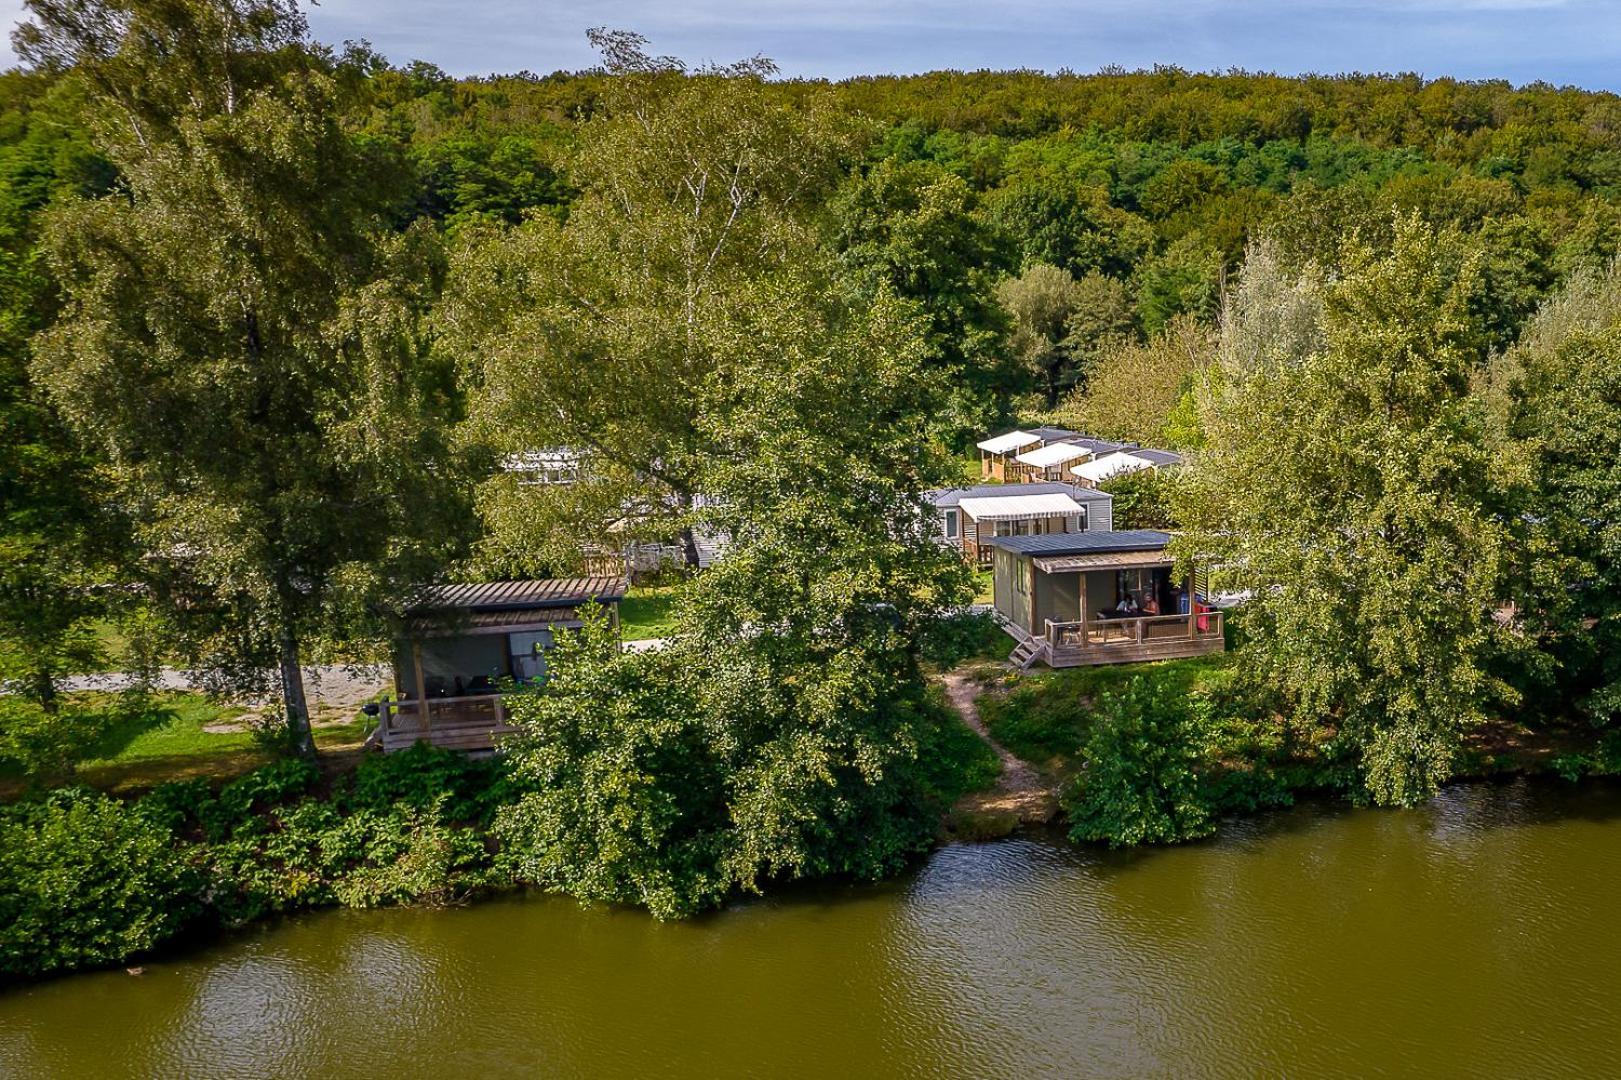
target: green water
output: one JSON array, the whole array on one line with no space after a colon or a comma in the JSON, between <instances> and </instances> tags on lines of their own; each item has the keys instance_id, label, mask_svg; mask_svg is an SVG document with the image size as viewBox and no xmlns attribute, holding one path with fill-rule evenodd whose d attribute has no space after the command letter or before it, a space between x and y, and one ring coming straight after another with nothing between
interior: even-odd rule
<instances>
[{"instance_id":1,"label":"green water","mask_svg":"<svg viewBox=\"0 0 1621 1080\"><path fill-rule=\"evenodd\" d=\"M1027 840L942 848L910 877L881 888L830 890L744 905L697 922L663 926L635 913L581 909L566 899L516 898L449 911L327 912L291 919L148 965L144 975L98 972L0 995L0 1075L77 1077L828 1076L1595 1076L1621 1073L1621 787L1516 784L1459 786L1422 811L1380 812L1309 806L1238 825L1210 844L1122 857Z\"/></svg>"}]
</instances>

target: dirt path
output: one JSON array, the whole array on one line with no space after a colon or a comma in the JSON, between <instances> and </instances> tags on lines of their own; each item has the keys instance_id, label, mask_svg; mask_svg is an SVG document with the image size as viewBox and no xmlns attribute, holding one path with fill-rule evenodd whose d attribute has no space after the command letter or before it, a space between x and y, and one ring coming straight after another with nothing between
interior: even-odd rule
<instances>
[{"instance_id":1,"label":"dirt path","mask_svg":"<svg viewBox=\"0 0 1621 1080\"><path fill-rule=\"evenodd\" d=\"M1057 791L1040 770L1012 753L991 737L979 714L976 704L979 688L975 680L960 671L944 675L944 684L949 702L967 725L994 749L1002 763L1002 772L996 786L992 790L965 795L956 808L959 813L1016 815L1020 824L1045 824L1055 817L1058 808Z\"/></svg>"}]
</instances>

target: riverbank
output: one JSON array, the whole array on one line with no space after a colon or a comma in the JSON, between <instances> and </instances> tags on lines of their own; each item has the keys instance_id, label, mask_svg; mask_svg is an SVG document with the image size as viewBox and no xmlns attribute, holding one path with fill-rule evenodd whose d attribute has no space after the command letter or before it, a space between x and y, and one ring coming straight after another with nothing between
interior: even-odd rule
<instances>
[{"instance_id":1,"label":"riverbank","mask_svg":"<svg viewBox=\"0 0 1621 1080\"><path fill-rule=\"evenodd\" d=\"M486 1076L824 1076L830 1074L971 1078L1428 1074L1494 1077L1608 1073L1621 1007L1611 991L1621 952L1609 915L1621 878L1621 784L1505 780L1454 785L1418 811L1359 810L1325 799L1237 821L1211 842L1127 853L1036 838L941 846L891 883L804 885L688 922L660 924L635 911L580 906L565 898L516 891L452 910L327 910L268 920L244 932L164 951L135 977L118 968L0 992L0 1073L23 1076L406 1076L477 1071Z\"/></svg>"}]
</instances>

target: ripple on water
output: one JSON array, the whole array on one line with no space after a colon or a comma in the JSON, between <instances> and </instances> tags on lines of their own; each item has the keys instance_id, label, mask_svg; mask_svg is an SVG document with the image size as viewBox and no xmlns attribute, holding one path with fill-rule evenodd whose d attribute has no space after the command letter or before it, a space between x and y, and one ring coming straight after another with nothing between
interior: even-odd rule
<instances>
[{"instance_id":1,"label":"ripple on water","mask_svg":"<svg viewBox=\"0 0 1621 1080\"><path fill-rule=\"evenodd\" d=\"M635 912L585 909L560 898L511 898L452 911L330 912L290 919L148 967L139 980L116 972L58 980L0 996L0 1071L8 1075L399 1076L1033 1076L1469 1074L1612 1073L1621 950L1612 904L1621 887L1621 796L1615 788L1517 784L1459 786L1420 811L1354 811L1318 804L1231 825L1217 842L1121 855L1029 839L943 847L906 880L882 886L796 890L683 924L659 924Z\"/></svg>"}]
</instances>

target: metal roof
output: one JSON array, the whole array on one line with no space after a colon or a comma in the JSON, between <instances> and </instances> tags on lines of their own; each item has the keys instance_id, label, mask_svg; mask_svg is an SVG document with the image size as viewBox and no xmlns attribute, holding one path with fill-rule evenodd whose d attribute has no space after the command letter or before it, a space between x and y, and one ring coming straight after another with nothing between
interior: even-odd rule
<instances>
[{"instance_id":1,"label":"metal roof","mask_svg":"<svg viewBox=\"0 0 1621 1080\"><path fill-rule=\"evenodd\" d=\"M1170 534L1159 530L1124 530L991 538L984 542L1014 553L1041 557L1131 551L1162 551L1171 539Z\"/></svg>"},{"instance_id":2,"label":"metal roof","mask_svg":"<svg viewBox=\"0 0 1621 1080\"><path fill-rule=\"evenodd\" d=\"M1028 433L1035 436L1045 442L1050 442L1073 439L1081 434L1065 428L1052 426L1042 426L1028 429Z\"/></svg>"},{"instance_id":3,"label":"metal roof","mask_svg":"<svg viewBox=\"0 0 1621 1080\"><path fill-rule=\"evenodd\" d=\"M1133 456L1150 462L1156 465L1168 465L1181 464L1183 460L1181 455L1174 452L1150 448L1134 448L1130 452Z\"/></svg>"},{"instance_id":4,"label":"metal roof","mask_svg":"<svg viewBox=\"0 0 1621 1080\"><path fill-rule=\"evenodd\" d=\"M929 492L926 497L937 507L943 509L954 507L966 499L1057 493L1065 494L1079 502L1097 502L1112 501L1112 495L1096 489L1078 487L1072 483L1060 481L1044 481L1023 484L985 485L968 488L943 489Z\"/></svg>"},{"instance_id":5,"label":"metal roof","mask_svg":"<svg viewBox=\"0 0 1621 1080\"><path fill-rule=\"evenodd\" d=\"M979 449L989 453L1002 454L1041 442L1041 436L1024 431L1016 430L1005 434L981 441L976 444Z\"/></svg>"},{"instance_id":6,"label":"metal roof","mask_svg":"<svg viewBox=\"0 0 1621 1080\"><path fill-rule=\"evenodd\" d=\"M1065 492L967 498L962 500L959 505L963 512L976 521L1000 521L1025 519L1070 517L1082 513L1084 508Z\"/></svg>"},{"instance_id":7,"label":"metal roof","mask_svg":"<svg viewBox=\"0 0 1621 1080\"><path fill-rule=\"evenodd\" d=\"M1133 567L1156 567L1173 565L1174 560L1162 550L1107 552L1088 554L1033 558L1034 565L1044 573L1076 572L1097 569L1117 569Z\"/></svg>"},{"instance_id":8,"label":"metal roof","mask_svg":"<svg viewBox=\"0 0 1621 1080\"><path fill-rule=\"evenodd\" d=\"M1046 467L1077 459L1091 456L1094 452L1085 446L1066 442L1053 442L1017 455L1016 461L1036 467Z\"/></svg>"},{"instance_id":9,"label":"metal roof","mask_svg":"<svg viewBox=\"0 0 1621 1080\"><path fill-rule=\"evenodd\" d=\"M413 611L458 610L471 612L578 606L589 601L612 602L622 599L627 588L623 578L596 576L564 579L545 579L445 585L426 587L417 594L411 606Z\"/></svg>"}]
</instances>

